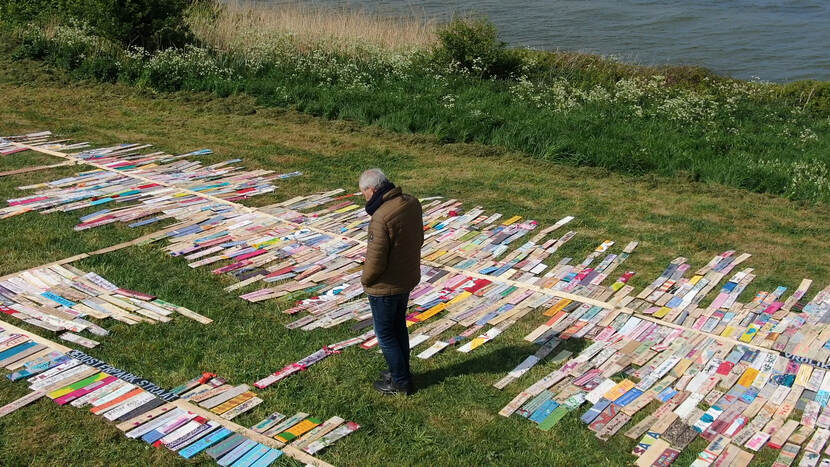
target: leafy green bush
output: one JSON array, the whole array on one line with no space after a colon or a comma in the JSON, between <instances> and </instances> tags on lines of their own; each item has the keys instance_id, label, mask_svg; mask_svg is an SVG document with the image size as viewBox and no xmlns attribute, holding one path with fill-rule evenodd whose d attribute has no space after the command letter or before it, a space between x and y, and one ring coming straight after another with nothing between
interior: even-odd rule
<instances>
[{"instance_id":1,"label":"leafy green bush","mask_svg":"<svg viewBox=\"0 0 830 467\"><path fill-rule=\"evenodd\" d=\"M50 47L50 42L45 36L43 32L40 28L29 28L20 36L20 43L14 51L13 58L18 59L24 58L37 59L44 59L49 55Z\"/></svg>"},{"instance_id":2,"label":"leafy green bush","mask_svg":"<svg viewBox=\"0 0 830 467\"><path fill-rule=\"evenodd\" d=\"M183 21L185 11L192 2L188 0L59 0L61 4L61 11L74 18L87 22L100 35L128 46L140 46L152 50L173 46L182 46L192 38Z\"/></svg>"},{"instance_id":3,"label":"leafy green bush","mask_svg":"<svg viewBox=\"0 0 830 467\"><path fill-rule=\"evenodd\" d=\"M436 59L440 62L452 64L476 76L487 78L507 78L515 75L520 71L522 64L521 56L516 52L506 48L506 43L498 39L498 30L491 22L482 20L468 20L456 19L439 31L440 45L435 52Z\"/></svg>"},{"instance_id":4,"label":"leafy green bush","mask_svg":"<svg viewBox=\"0 0 830 467\"><path fill-rule=\"evenodd\" d=\"M226 66L223 60L211 50L191 45L180 48L173 47L151 53L140 47L133 47L125 50L120 45L92 34L84 27L59 25L48 30L33 28L24 32L15 54L17 58L43 59L52 64L70 71L78 78L91 78L107 82L121 81L164 92L184 90L209 90L226 96L235 90L234 81L238 79L231 67Z\"/></svg>"},{"instance_id":5,"label":"leafy green bush","mask_svg":"<svg viewBox=\"0 0 830 467\"><path fill-rule=\"evenodd\" d=\"M137 84L144 73L149 54L145 49L138 47L127 50L123 55L119 56L116 62L118 67L118 79L123 82L130 84Z\"/></svg>"},{"instance_id":6,"label":"leafy green bush","mask_svg":"<svg viewBox=\"0 0 830 467\"><path fill-rule=\"evenodd\" d=\"M119 76L119 67L113 55L101 53L86 58L80 63L76 69L76 75L85 78L90 77L103 82L116 82Z\"/></svg>"},{"instance_id":7,"label":"leafy green bush","mask_svg":"<svg viewBox=\"0 0 830 467\"><path fill-rule=\"evenodd\" d=\"M20 23L24 24L53 16L58 16L60 4L59 0L0 0L0 20L9 23Z\"/></svg>"},{"instance_id":8,"label":"leafy green bush","mask_svg":"<svg viewBox=\"0 0 830 467\"><path fill-rule=\"evenodd\" d=\"M181 46L194 40L184 20L184 15L194 0L0 0L0 19L10 23L26 24L34 22L42 23L56 18L65 22L77 22L90 25L96 34L125 46L138 46L153 50L174 46Z\"/></svg>"}]
</instances>

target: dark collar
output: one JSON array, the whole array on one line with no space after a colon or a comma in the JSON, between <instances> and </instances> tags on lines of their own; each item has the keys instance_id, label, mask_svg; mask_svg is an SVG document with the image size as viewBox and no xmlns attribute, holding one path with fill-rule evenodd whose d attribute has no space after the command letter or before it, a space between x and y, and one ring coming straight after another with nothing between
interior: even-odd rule
<instances>
[{"instance_id":1,"label":"dark collar","mask_svg":"<svg viewBox=\"0 0 830 467\"><path fill-rule=\"evenodd\" d=\"M374 214L377 209L382 205L385 200L384 195L396 187L391 182L387 182L380 186L374 193L371 199L367 203L365 208L367 212L370 216Z\"/></svg>"}]
</instances>

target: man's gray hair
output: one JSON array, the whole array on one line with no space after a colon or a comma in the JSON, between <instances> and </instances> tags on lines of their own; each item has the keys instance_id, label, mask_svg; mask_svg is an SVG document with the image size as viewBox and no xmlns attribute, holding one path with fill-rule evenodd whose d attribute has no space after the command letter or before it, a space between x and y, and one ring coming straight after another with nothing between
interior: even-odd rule
<instances>
[{"instance_id":1,"label":"man's gray hair","mask_svg":"<svg viewBox=\"0 0 830 467\"><path fill-rule=\"evenodd\" d=\"M377 168L372 168L363 172L359 180L359 190L372 189L376 189L389 181L388 179L381 169Z\"/></svg>"}]
</instances>

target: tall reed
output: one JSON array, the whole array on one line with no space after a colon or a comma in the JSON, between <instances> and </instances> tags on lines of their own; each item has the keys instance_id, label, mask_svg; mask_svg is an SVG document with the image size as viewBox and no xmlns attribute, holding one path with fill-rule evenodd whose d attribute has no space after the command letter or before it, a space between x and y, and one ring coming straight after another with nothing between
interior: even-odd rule
<instances>
[{"instance_id":1,"label":"tall reed","mask_svg":"<svg viewBox=\"0 0 830 467\"><path fill-rule=\"evenodd\" d=\"M368 11L342 8L333 9L299 3L280 4L258 3L241 0L232 0L227 2L213 2L201 5L194 9L188 17L189 26L199 39L212 46L223 50L244 49L253 45L251 41L265 41L288 38L299 48L315 48L327 45L339 49L356 47L369 47L398 52L403 52L427 48L436 43L438 24L435 20L414 12L408 16L396 17L382 16Z\"/></svg>"}]
</instances>

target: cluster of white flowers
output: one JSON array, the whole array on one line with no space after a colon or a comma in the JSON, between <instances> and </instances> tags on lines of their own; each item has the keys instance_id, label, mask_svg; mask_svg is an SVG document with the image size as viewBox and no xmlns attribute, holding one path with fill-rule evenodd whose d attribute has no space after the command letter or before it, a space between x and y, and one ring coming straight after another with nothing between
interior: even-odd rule
<instances>
[{"instance_id":1,"label":"cluster of white flowers","mask_svg":"<svg viewBox=\"0 0 830 467\"><path fill-rule=\"evenodd\" d=\"M805 112L801 109L792 109L788 115L767 114L765 119L767 128L781 138L796 141L804 148L819 141L819 133L827 133L830 129L830 118L826 121L809 121ZM811 124L816 125L812 128L804 125Z\"/></svg>"},{"instance_id":2,"label":"cluster of white flowers","mask_svg":"<svg viewBox=\"0 0 830 467\"><path fill-rule=\"evenodd\" d=\"M229 45L228 50L233 52L234 56L242 61L244 65L254 72L258 72L268 64L283 62L286 58L295 56L298 52L295 42L291 34L273 34L253 29L247 29L237 35L235 42Z\"/></svg>"},{"instance_id":3,"label":"cluster of white flowers","mask_svg":"<svg viewBox=\"0 0 830 467\"><path fill-rule=\"evenodd\" d=\"M683 91L675 95L658 101L655 112L659 115L663 115L674 121L685 123L694 123L699 122L712 124L722 108L719 102L710 95L706 95L688 91Z\"/></svg>"},{"instance_id":4,"label":"cluster of white flowers","mask_svg":"<svg viewBox=\"0 0 830 467\"><path fill-rule=\"evenodd\" d=\"M101 40L97 37L93 35L83 26L71 25L59 25L52 29L44 32L45 36L67 48L92 50L97 49L101 46Z\"/></svg>"},{"instance_id":5,"label":"cluster of white flowers","mask_svg":"<svg viewBox=\"0 0 830 467\"><path fill-rule=\"evenodd\" d=\"M131 47L125 51L125 58L132 60L143 61L150 57L150 53L144 48L139 46L134 46L136 47Z\"/></svg>"},{"instance_id":6,"label":"cluster of white flowers","mask_svg":"<svg viewBox=\"0 0 830 467\"><path fill-rule=\"evenodd\" d=\"M523 75L510 87L510 93L515 97L532 105L537 108L544 108L549 106L548 101L544 99L544 93L540 92L539 86Z\"/></svg>"},{"instance_id":7,"label":"cluster of white flowers","mask_svg":"<svg viewBox=\"0 0 830 467\"><path fill-rule=\"evenodd\" d=\"M435 70L440 74L445 76L450 75L454 75L466 77L470 76L471 74L470 70L462 65L461 63L455 60L451 60L444 69Z\"/></svg>"},{"instance_id":8,"label":"cluster of white flowers","mask_svg":"<svg viewBox=\"0 0 830 467\"><path fill-rule=\"evenodd\" d=\"M830 201L830 166L821 160L807 161L782 161L778 159L760 160L757 163L759 167L780 173L785 176L788 182L784 195L794 199L802 199L814 201Z\"/></svg>"},{"instance_id":9,"label":"cluster of white flowers","mask_svg":"<svg viewBox=\"0 0 830 467\"><path fill-rule=\"evenodd\" d=\"M115 55L114 63L119 70L133 72L136 78L145 71L155 80L161 80L162 84L169 83L181 83L184 79L201 80L207 79L220 80L232 80L237 78L231 68L222 65L222 56L209 49L189 45L183 48L170 48L152 54L140 47L131 47ZM97 36L93 35L84 26L68 25L59 25L45 29L33 28L32 34L40 34L40 37L75 60L81 61L88 57L94 57L99 54L110 53L115 45Z\"/></svg>"},{"instance_id":10,"label":"cluster of white flowers","mask_svg":"<svg viewBox=\"0 0 830 467\"><path fill-rule=\"evenodd\" d=\"M222 66L216 56L207 49L189 45L182 49L170 48L159 52L151 56L147 61L146 66L151 75L161 76L172 82L178 82L185 79L203 79L232 80L236 78L234 72L229 68Z\"/></svg>"},{"instance_id":11,"label":"cluster of white flowers","mask_svg":"<svg viewBox=\"0 0 830 467\"><path fill-rule=\"evenodd\" d=\"M799 134L799 140L803 143L814 141L818 141L818 136L812 129L808 128L804 128Z\"/></svg>"},{"instance_id":12,"label":"cluster of white flowers","mask_svg":"<svg viewBox=\"0 0 830 467\"><path fill-rule=\"evenodd\" d=\"M533 82L525 76L520 76L510 88L511 94L535 107L561 113L577 110L587 105L601 105L627 109L630 116L666 119L684 124L696 123L711 127L718 118L734 122L734 115L742 100L759 98L766 89L765 84L733 82L712 84L709 91L698 91L667 85L665 76L655 75L648 78L622 78L609 87L596 85L586 90L563 78L558 78L548 82Z\"/></svg>"},{"instance_id":13,"label":"cluster of white flowers","mask_svg":"<svg viewBox=\"0 0 830 467\"><path fill-rule=\"evenodd\" d=\"M274 95L278 97L280 99L285 102L288 102L290 98L290 94L288 92L287 88L284 86L276 86L273 90Z\"/></svg>"},{"instance_id":14,"label":"cluster of white flowers","mask_svg":"<svg viewBox=\"0 0 830 467\"><path fill-rule=\"evenodd\" d=\"M123 56L115 59L115 64L118 69L123 72L129 69L128 74L140 74L144 67L146 61L151 55L147 50L139 46L131 47L124 51Z\"/></svg>"}]
</instances>

